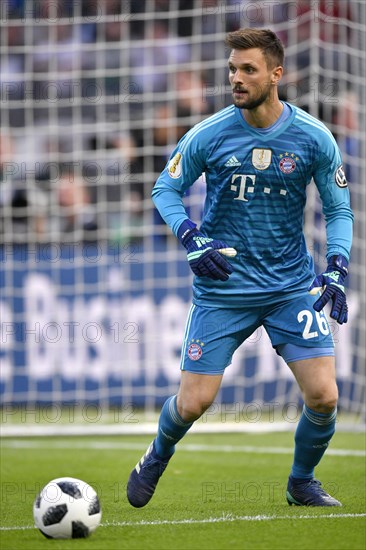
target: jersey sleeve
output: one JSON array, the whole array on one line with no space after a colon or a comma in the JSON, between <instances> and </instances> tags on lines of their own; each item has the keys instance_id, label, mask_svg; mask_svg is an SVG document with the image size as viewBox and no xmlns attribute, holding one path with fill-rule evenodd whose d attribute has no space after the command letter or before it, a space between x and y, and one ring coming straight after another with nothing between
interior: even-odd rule
<instances>
[{"instance_id":1,"label":"jersey sleeve","mask_svg":"<svg viewBox=\"0 0 366 550\"><path fill-rule=\"evenodd\" d=\"M349 260L352 241L353 219L353 215L350 204L350 195L347 182L343 168L342 163L341 155L337 145L331 136L326 135L321 143L318 158L315 164L315 170L313 174L313 178L319 191L322 202L323 213L326 221L327 251L327 259L331 256L341 254Z\"/></svg>"},{"instance_id":2,"label":"jersey sleeve","mask_svg":"<svg viewBox=\"0 0 366 550\"><path fill-rule=\"evenodd\" d=\"M184 220L188 218L183 202L183 197L185 192L202 174L205 170L205 159L204 148L201 141L195 138L195 128L192 128L180 141L172 153L170 158L166 166L160 175L152 191L152 198L155 205L164 220L171 228L174 234L177 235L178 228Z\"/></svg>"}]
</instances>

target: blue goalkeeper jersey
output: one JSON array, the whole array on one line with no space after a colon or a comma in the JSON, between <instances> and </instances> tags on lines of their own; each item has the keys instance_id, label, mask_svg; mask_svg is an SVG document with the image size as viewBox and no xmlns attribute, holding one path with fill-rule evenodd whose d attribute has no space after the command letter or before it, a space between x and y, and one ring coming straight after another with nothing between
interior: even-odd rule
<instances>
[{"instance_id":1,"label":"blue goalkeeper jersey","mask_svg":"<svg viewBox=\"0 0 366 550\"><path fill-rule=\"evenodd\" d=\"M271 128L259 129L247 124L240 109L231 105L196 125L182 137L155 185L152 195L155 204L163 218L175 234L183 221L188 218L183 201L184 193L204 172L207 188L202 221L200 229L207 236L225 241L229 247L234 247L238 253L236 257L229 260L235 270L227 282L215 281L205 277L195 277L193 284L193 303L214 307L239 307L250 304L261 305L285 297L303 293L314 277L313 260L306 246L303 230L307 187L313 179L319 191L326 223L327 257L340 254L349 259L352 236L353 215L350 206L350 198L339 149L331 133L323 123L297 107L285 103L286 110L289 114L282 124L280 119Z\"/></svg>"}]
</instances>

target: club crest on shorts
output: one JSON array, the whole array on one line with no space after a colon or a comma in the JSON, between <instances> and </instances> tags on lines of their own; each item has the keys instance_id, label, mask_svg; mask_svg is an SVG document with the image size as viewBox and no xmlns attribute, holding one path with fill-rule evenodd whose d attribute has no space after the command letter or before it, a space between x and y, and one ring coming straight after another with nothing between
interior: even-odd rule
<instances>
[{"instance_id":1,"label":"club crest on shorts","mask_svg":"<svg viewBox=\"0 0 366 550\"><path fill-rule=\"evenodd\" d=\"M203 352L202 347L204 344L198 340L196 342L192 341L189 345L188 350L187 352L189 357L192 361L196 361L200 359L202 355Z\"/></svg>"},{"instance_id":2,"label":"club crest on shorts","mask_svg":"<svg viewBox=\"0 0 366 550\"><path fill-rule=\"evenodd\" d=\"M175 155L170 161L167 168L169 174L171 178L177 179L181 176L182 170L181 162L182 158L182 154L178 152Z\"/></svg>"},{"instance_id":3,"label":"club crest on shorts","mask_svg":"<svg viewBox=\"0 0 366 550\"><path fill-rule=\"evenodd\" d=\"M272 150L270 149L264 149L254 148L252 151L252 162L253 166L259 170L264 170L268 168L270 166L272 158Z\"/></svg>"}]
</instances>

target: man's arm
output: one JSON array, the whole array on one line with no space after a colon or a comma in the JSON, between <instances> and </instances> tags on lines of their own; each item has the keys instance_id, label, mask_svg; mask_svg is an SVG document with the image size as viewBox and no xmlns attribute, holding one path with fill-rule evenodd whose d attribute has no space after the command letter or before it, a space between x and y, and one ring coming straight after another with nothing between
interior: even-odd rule
<instances>
[{"instance_id":1,"label":"man's arm","mask_svg":"<svg viewBox=\"0 0 366 550\"><path fill-rule=\"evenodd\" d=\"M164 180L160 180L161 176L160 176L155 185L152 192L152 199L157 209L167 225L171 228L172 232L177 236L178 234L178 230L183 221L188 219L188 217L183 201L181 193L176 189L172 189L164 183Z\"/></svg>"},{"instance_id":2,"label":"man's arm","mask_svg":"<svg viewBox=\"0 0 366 550\"><path fill-rule=\"evenodd\" d=\"M328 262L326 270L315 278L308 290L311 294L315 294L322 290L323 292L313 306L316 311L322 310L327 303L331 301L331 311L330 316L340 324L347 322L348 318L348 309L344 286L344 282L348 272L348 266L352 241L353 215L350 205L350 197L346 179L341 162L341 157L338 149L334 142L329 140L327 144L327 151L320 154L314 179L319 191L322 202L324 215L326 223L327 251L326 255Z\"/></svg>"},{"instance_id":3,"label":"man's arm","mask_svg":"<svg viewBox=\"0 0 366 550\"><path fill-rule=\"evenodd\" d=\"M187 259L194 274L200 277L206 277L216 280L226 281L232 272L232 266L223 256L234 256L236 251L228 247L225 242L213 239L199 231L195 223L189 219L183 203L183 195L185 190L197 180L204 170L204 159L193 142L192 150L183 155L179 150L179 145L172 155L166 167L158 179L152 192L152 198L156 207L164 220L170 227L187 251Z\"/></svg>"}]
</instances>

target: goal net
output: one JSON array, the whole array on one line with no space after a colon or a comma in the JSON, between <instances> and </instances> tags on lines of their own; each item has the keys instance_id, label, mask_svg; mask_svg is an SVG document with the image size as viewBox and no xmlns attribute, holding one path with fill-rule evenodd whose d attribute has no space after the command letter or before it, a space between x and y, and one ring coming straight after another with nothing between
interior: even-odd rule
<instances>
[{"instance_id":1,"label":"goal net","mask_svg":"<svg viewBox=\"0 0 366 550\"><path fill-rule=\"evenodd\" d=\"M152 187L177 141L194 124L231 103L226 69L228 53L224 45L225 33L243 26L268 27L278 33L286 46L286 69L280 96L324 121L335 135L343 155L355 216L355 233L350 274L348 278L349 322L340 328L331 323L337 350L337 373L340 392L340 408L358 423L364 410L365 350L365 72L366 2L315 0L311 2L212 0L5 0L0 3L1 33L1 129L0 133L1 273L1 395L4 411L44 405L92 405L152 411L178 389L181 342L191 297L192 276L183 251L154 208L150 198ZM289 369L272 349L264 330L259 330L235 353L213 411L225 410L253 421L268 418L274 412L285 420L288 405L300 403L300 394ZM324 268L325 234L316 186L310 185L305 223L307 240L318 269ZM191 189L185 199L190 217L199 222L204 194L204 176Z\"/></svg>"}]
</instances>

